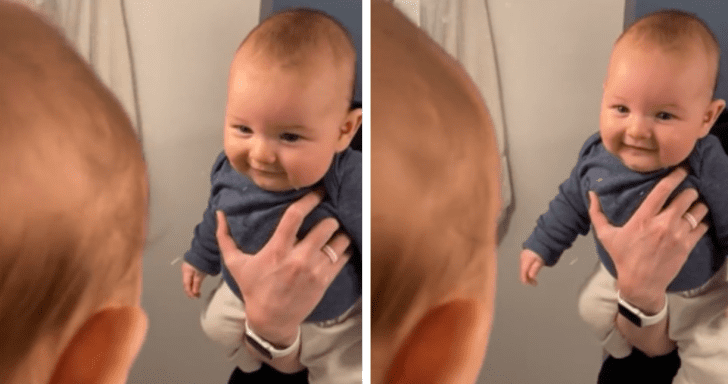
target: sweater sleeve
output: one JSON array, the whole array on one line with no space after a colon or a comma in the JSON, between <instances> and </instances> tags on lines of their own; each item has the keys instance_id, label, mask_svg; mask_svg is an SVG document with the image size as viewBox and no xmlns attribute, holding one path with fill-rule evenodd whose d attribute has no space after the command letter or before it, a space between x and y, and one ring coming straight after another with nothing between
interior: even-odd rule
<instances>
[{"instance_id":1,"label":"sweater sleeve","mask_svg":"<svg viewBox=\"0 0 728 384\"><path fill-rule=\"evenodd\" d=\"M562 253L572 245L578 234L586 235L590 228L588 209L585 205L585 197L587 192L581 187L580 176L582 163L589 150L592 140L590 138L581 150L579 160L571 173L570 177L560 185L558 195L550 202L548 211L539 217L536 227L528 239L524 242L523 247L531 250L538 254L544 261L545 265L552 266L558 261Z\"/></svg>"},{"instance_id":2,"label":"sweater sleeve","mask_svg":"<svg viewBox=\"0 0 728 384\"><path fill-rule=\"evenodd\" d=\"M700 185L699 187L701 196L707 205L709 210L708 215L710 215L712 220L710 231L715 233L715 242L716 250L724 256L728 254L728 156L721 145L718 139L712 135L708 135L700 144L702 148L701 150L699 175Z\"/></svg>"},{"instance_id":3,"label":"sweater sleeve","mask_svg":"<svg viewBox=\"0 0 728 384\"><path fill-rule=\"evenodd\" d=\"M351 238L353 246L361 256L362 248L362 153L350 149L342 153L335 166L335 174L339 185L334 198L336 202L338 214L338 218L343 228Z\"/></svg>"},{"instance_id":4,"label":"sweater sleeve","mask_svg":"<svg viewBox=\"0 0 728 384\"><path fill-rule=\"evenodd\" d=\"M199 270L210 275L215 275L220 272L221 264L220 252L215 234L217 226L215 210L213 206L213 201L214 195L212 192L207 207L204 212L202 221L195 228L193 237L190 248L184 255L184 260ZM213 166L211 174L211 184L214 185L216 173L221 169L225 158L224 153L221 153L218 157Z\"/></svg>"}]
</instances>

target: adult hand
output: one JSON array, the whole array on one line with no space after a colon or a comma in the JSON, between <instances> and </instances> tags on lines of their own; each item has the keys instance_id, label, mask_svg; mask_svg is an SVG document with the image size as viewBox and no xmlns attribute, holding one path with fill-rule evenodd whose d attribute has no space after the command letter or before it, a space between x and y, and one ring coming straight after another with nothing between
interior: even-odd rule
<instances>
[{"instance_id":1,"label":"adult hand","mask_svg":"<svg viewBox=\"0 0 728 384\"><path fill-rule=\"evenodd\" d=\"M275 345L283 347L293 344L298 333L299 326L320 300L330 284L346 263L350 255L343 254L351 242L345 234L332 236L340 226L334 218L323 219L299 242L296 235L303 220L321 201L319 193L310 193L287 208L276 230L266 245L255 255L247 255L240 250L230 236L225 216L221 211L217 212L218 225L216 234L220 250L226 266L239 287L245 303L248 326L257 334ZM321 249L327 244L340 257L335 262Z\"/></svg>"},{"instance_id":2,"label":"adult hand","mask_svg":"<svg viewBox=\"0 0 728 384\"><path fill-rule=\"evenodd\" d=\"M694 204L700 195L692 188L681 192L664 210L663 207L670 194L688 174L684 169L678 168L659 182L627 223L622 227L615 227L610 224L606 216L602 213L600 204L595 192L589 191L591 201L589 214L599 240L613 259L618 277L618 288L623 298L647 313L656 313L663 307L667 287L677 274L685 262L689 254L708 228L706 224L701 222L708 211L708 207L701 203ZM693 216L698 224L694 229L689 220L685 218L686 212Z\"/></svg>"}]
</instances>

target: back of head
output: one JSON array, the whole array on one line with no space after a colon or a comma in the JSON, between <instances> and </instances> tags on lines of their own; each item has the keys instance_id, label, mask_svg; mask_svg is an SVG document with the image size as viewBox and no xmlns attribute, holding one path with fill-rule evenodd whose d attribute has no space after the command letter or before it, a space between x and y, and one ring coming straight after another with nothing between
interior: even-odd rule
<instances>
[{"instance_id":1,"label":"back of head","mask_svg":"<svg viewBox=\"0 0 728 384\"><path fill-rule=\"evenodd\" d=\"M356 50L346 28L336 20L322 11L304 8L295 8L276 13L266 19L253 29L243 41L238 49L238 53L245 46L250 46L252 53L274 61L286 68L302 70L324 58L330 58L336 66L345 66L350 73L353 98L356 75Z\"/></svg>"},{"instance_id":2,"label":"back of head","mask_svg":"<svg viewBox=\"0 0 728 384\"><path fill-rule=\"evenodd\" d=\"M482 361L491 318L495 279L496 219L500 208L499 165L495 137L488 113L478 91L462 68L438 46L388 3L374 2L372 6L372 115L371 216L372 377L372 383L404 377L412 382L466 382L475 378ZM405 354L415 353L421 340L436 343L428 349L431 363L405 364ZM438 360L438 352L447 355ZM462 350L458 354L449 347Z\"/></svg>"},{"instance_id":3,"label":"back of head","mask_svg":"<svg viewBox=\"0 0 728 384\"><path fill-rule=\"evenodd\" d=\"M625 40L629 41L643 47L657 47L667 52L682 54L694 54L695 47L704 52L711 62L711 68L713 68L714 83L717 87L720 53L720 46L715 36L706 23L694 14L680 10L670 9L653 12L643 16L628 27L617 40L615 45Z\"/></svg>"},{"instance_id":4,"label":"back of head","mask_svg":"<svg viewBox=\"0 0 728 384\"><path fill-rule=\"evenodd\" d=\"M36 358L44 355L52 365L84 320L104 305L121 305L134 300L133 293L122 293L117 290L119 285L139 278L140 255L144 239L147 191L145 167L139 142L126 115L118 102L55 28L23 6L0 1L0 203L0 358L0 382L27 382L30 373L41 382L50 375Z\"/></svg>"}]
</instances>

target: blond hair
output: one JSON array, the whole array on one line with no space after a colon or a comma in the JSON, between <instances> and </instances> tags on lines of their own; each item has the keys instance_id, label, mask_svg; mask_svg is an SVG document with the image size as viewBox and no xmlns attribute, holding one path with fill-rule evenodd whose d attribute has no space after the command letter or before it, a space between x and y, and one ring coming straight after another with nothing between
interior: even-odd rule
<instances>
[{"instance_id":1,"label":"blond hair","mask_svg":"<svg viewBox=\"0 0 728 384\"><path fill-rule=\"evenodd\" d=\"M713 78L713 93L715 93L719 76L720 46L716 37L706 23L694 14L680 10L670 9L653 12L640 18L623 31L615 43L615 47L622 40L628 39L639 44L656 46L668 52L687 53L697 42L711 62L714 67L712 72Z\"/></svg>"},{"instance_id":2,"label":"blond hair","mask_svg":"<svg viewBox=\"0 0 728 384\"><path fill-rule=\"evenodd\" d=\"M25 360L39 341L53 341L60 350L75 332L72 320L86 318L110 299L117 284L135 273L144 239L147 193L146 172L140 145L129 120L119 103L57 30L22 5L6 4L7 11L0 14L0 173L0 325L0 382L11 382L16 367Z\"/></svg>"},{"instance_id":3,"label":"blond hair","mask_svg":"<svg viewBox=\"0 0 728 384\"><path fill-rule=\"evenodd\" d=\"M250 32L239 46L238 51L244 46L250 45L254 51L278 62L284 67L293 68L302 68L308 66L323 55L329 55L334 64L345 66L350 69L351 99L353 99L355 91L356 67L356 51L352 40L346 28L334 18L319 10L304 8L295 8L276 13L268 17Z\"/></svg>"}]
</instances>

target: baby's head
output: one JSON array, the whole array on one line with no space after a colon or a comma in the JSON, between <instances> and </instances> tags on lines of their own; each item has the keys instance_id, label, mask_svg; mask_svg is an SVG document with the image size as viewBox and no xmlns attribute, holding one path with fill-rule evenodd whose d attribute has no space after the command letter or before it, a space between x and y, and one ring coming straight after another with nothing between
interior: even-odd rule
<instances>
[{"instance_id":1,"label":"baby's head","mask_svg":"<svg viewBox=\"0 0 728 384\"><path fill-rule=\"evenodd\" d=\"M264 21L248 35L236 52L230 72L224 131L224 150L234 169L249 178L264 190L282 191L311 186L321 180L329 168L335 154L346 149L361 123L361 109L350 110L355 80L356 53L347 31L335 20L322 12L308 9L295 9L276 14Z\"/></svg>"},{"instance_id":2,"label":"baby's head","mask_svg":"<svg viewBox=\"0 0 728 384\"><path fill-rule=\"evenodd\" d=\"M679 164L687 158L693 149L697 140L707 135L725 105L725 100L713 99L719 67L720 49L715 37L707 26L697 16L681 11L667 10L650 14L640 19L623 32L614 44L605 81L600 117L600 132L606 149L617 157L630 169L640 172L650 172Z\"/></svg>"},{"instance_id":3,"label":"baby's head","mask_svg":"<svg viewBox=\"0 0 728 384\"><path fill-rule=\"evenodd\" d=\"M140 144L122 107L54 27L21 5L0 1L0 159L0 341L0 383L48 382L55 365L56 379L66 382L86 382L64 373L92 376L89 371L60 369L90 359L76 348L103 358L105 349L126 348L125 352L110 355L117 358L140 346L139 330L146 327L140 307L141 255L144 241L147 200L146 172ZM133 321L115 325L112 332L100 337L98 332L121 318ZM137 336L133 345L122 345L128 330ZM121 309L132 317L106 316L113 310L116 315ZM98 361L94 369L105 366L108 361ZM117 382L106 376L106 382ZM126 372L113 371L124 376Z\"/></svg>"}]
</instances>

